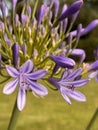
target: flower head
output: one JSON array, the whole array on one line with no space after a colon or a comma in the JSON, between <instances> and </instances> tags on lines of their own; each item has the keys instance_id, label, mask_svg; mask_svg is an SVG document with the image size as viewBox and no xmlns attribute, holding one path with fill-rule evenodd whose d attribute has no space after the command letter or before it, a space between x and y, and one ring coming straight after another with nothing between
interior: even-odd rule
<instances>
[{"instance_id":1,"label":"flower head","mask_svg":"<svg viewBox=\"0 0 98 130\"><path fill-rule=\"evenodd\" d=\"M87 100L86 99L84 95L80 92L76 90L75 89L79 87L83 86L89 82L89 79L81 79L81 75L80 77L82 70L81 68L78 69L73 71L67 70L69 69L65 70L65 71L62 76L60 80L53 78L49 78L49 82L53 84L60 92L63 97L67 102L69 104L71 104L71 102L69 98L69 97L75 99L75 100L83 102Z\"/></svg>"},{"instance_id":2,"label":"flower head","mask_svg":"<svg viewBox=\"0 0 98 130\"><path fill-rule=\"evenodd\" d=\"M37 70L33 72L32 73L33 65L33 64L31 60L29 60L25 62L19 69L20 70L16 70L14 67L8 66L6 66L6 69L9 75L13 78L14 78L14 80L7 83L4 88L3 91L4 94L9 94L13 93L19 83L19 88L18 92L17 103L18 109L21 111L24 107L26 103L26 92L27 90L31 90L31 91L39 96L44 96L48 94L48 92L46 88L42 85L38 83L37 82L38 79L40 79L45 76L47 71L45 70Z\"/></svg>"}]
</instances>

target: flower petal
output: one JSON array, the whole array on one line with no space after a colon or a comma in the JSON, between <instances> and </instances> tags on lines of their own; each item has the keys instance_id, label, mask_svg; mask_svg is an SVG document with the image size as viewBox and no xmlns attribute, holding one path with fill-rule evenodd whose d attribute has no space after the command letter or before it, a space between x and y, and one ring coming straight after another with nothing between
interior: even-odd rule
<instances>
[{"instance_id":1,"label":"flower petal","mask_svg":"<svg viewBox=\"0 0 98 130\"><path fill-rule=\"evenodd\" d=\"M66 91L64 91L64 87L61 87L60 90L61 94L68 104L71 104L71 102L67 95L66 96Z\"/></svg>"},{"instance_id":2,"label":"flower petal","mask_svg":"<svg viewBox=\"0 0 98 130\"><path fill-rule=\"evenodd\" d=\"M71 73L65 78L61 81L67 81L73 79L74 79L81 74L82 70L82 68L80 68L76 70Z\"/></svg>"},{"instance_id":3,"label":"flower petal","mask_svg":"<svg viewBox=\"0 0 98 130\"><path fill-rule=\"evenodd\" d=\"M80 80L73 81L71 82L61 81L57 82L60 84L58 85L67 86L79 87L83 86L89 82L89 79L82 79Z\"/></svg>"},{"instance_id":4,"label":"flower petal","mask_svg":"<svg viewBox=\"0 0 98 130\"><path fill-rule=\"evenodd\" d=\"M96 71L94 72L93 72L89 75L89 79L90 77L91 79L95 77L96 75L97 77L98 72Z\"/></svg>"},{"instance_id":5,"label":"flower petal","mask_svg":"<svg viewBox=\"0 0 98 130\"><path fill-rule=\"evenodd\" d=\"M69 97L74 99L75 100L83 102L87 100L86 99L85 94L84 96L81 92L74 90L69 89L62 87L62 90L65 94L66 92L67 97L68 95Z\"/></svg>"},{"instance_id":6,"label":"flower petal","mask_svg":"<svg viewBox=\"0 0 98 130\"><path fill-rule=\"evenodd\" d=\"M24 73L28 73L32 71L33 67L33 62L31 60L27 60L20 68L20 70L19 68L20 72Z\"/></svg>"},{"instance_id":7,"label":"flower petal","mask_svg":"<svg viewBox=\"0 0 98 130\"><path fill-rule=\"evenodd\" d=\"M28 78L33 80L37 80L45 76L47 71L42 69L43 70L39 70L35 71L34 72L29 74L25 74L27 77L28 75Z\"/></svg>"},{"instance_id":8,"label":"flower petal","mask_svg":"<svg viewBox=\"0 0 98 130\"><path fill-rule=\"evenodd\" d=\"M22 111L26 103L26 94L25 90L24 90L20 88L18 94L17 101L17 105L19 110Z\"/></svg>"},{"instance_id":9,"label":"flower petal","mask_svg":"<svg viewBox=\"0 0 98 130\"><path fill-rule=\"evenodd\" d=\"M27 78L27 82L31 85L29 86L33 92L40 96L44 96L48 94L48 92L46 88L42 85L36 82L32 81L28 79Z\"/></svg>"},{"instance_id":10,"label":"flower petal","mask_svg":"<svg viewBox=\"0 0 98 130\"><path fill-rule=\"evenodd\" d=\"M6 69L8 73L11 77L16 78L19 74L19 73L14 67L10 66L9 67L7 64Z\"/></svg>"},{"instance_id":11,"label":"flower petal","mask_svg":"<svg viewBox=\"0 0 98 130\"><path fill-rule=\"evenodd\" d=\"M18 79L15 79L15 80L8 82L5 86L3 90L3 93L8 95L14 92L14 91L18 84Z\"/></svg>"}]
</instances>

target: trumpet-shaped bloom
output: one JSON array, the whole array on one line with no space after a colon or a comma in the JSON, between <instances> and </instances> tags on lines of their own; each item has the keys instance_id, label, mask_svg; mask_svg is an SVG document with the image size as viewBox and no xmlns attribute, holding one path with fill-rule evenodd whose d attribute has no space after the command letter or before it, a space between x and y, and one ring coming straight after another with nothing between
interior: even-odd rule
<instances>
[{"instance_id":1,"label":"trumpet-shaped bloom","mask_svg":"<svg viewBox=\"0 0 98 130\"><path fill-rule=\"evenodd\" d=\"M89 79L81 79L80 73L81 75L82 69L80 68L74 71L66 70L63 74L61 79L60 80L53 78L49 78L49 82L56 86L56 87L60 92L63 97L67 102L69 104L71 104L71 102L69 98L69 97L81 102L82 102L86 101L86 97L80 92L76 90L75 89L79 87L83 86L89 82Z\"/></svg>"},{"instance_id":2,"label":"trumpet-shaped bloom","mask_svg":"<svg viewBox=\"0 0 98 130\"><path fill-rule=\"evenodd\" d=\"M29 60L25 62L19 69L20 70L16 70L14 67L10 66L6 66L6 69L9 75L13 78L14 78L14 80L7 83L4 88L3 91L4 94L9 94L13 93L19 83L19 89L17 99L17 105L19 110L21 111L24 107L26 103L26 92L27 90L31 90L34 93L39 96L44 96L48 94L48 92L46 88L42 85L38 83L37 84L37 80L42 78L42 77L46 75L46 70L39 70L32 72L31 72L33 68L33 64L31 60Z\"/></svg>"}]
</instances>

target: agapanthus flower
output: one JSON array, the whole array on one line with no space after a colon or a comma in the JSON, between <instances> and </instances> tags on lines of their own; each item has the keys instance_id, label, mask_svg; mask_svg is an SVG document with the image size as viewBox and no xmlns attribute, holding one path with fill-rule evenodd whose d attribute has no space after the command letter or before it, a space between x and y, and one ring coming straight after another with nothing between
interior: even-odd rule
<instances>
[{"instance_id":1,"label":"agapanthus flower","mask_svg":"<svg viewBox=\"0 0 98 130\"><path fill-rule=\"evenodd\" d=\"M69 104L71 104L71 102L69 98L69 97L81 102L82 102L86 101L86 97L80 92L75 89L85 85L89 82L89 79L81 79L81 75L82 69L80 68L78 69L73 71L68 69L66 70L65 71L62 75L61 79L51 78L49 78L49 82L53 84L60 92L63 97L67 102Z\"/></svg>"},{"instance_id":2,"label":"agapanthus flower","mask_svg":"<svg viewBox=\"0 0 98 130\"><path fill-rule=\"evenodd\" d=\"M18 70L11 66L7 65L6 68L7 71L9 75L13 78L15 79L11 81L6 84L3 90L3 93L8 95L14 92L18 84L19 84L19 87L17 99L17 104L18 108L20 111L23 110L24 107L26 103L26 92L27 90L31 90L34 93L39 96L44 96L48 94L48 92L46 88L44 86L37 82L37 80L43 78L46 74L47 71L42 69L41 70L37 70L33 72L32 73L33 66L33 62L31 60L27 60Z\"/></svg>"}]
</instances>

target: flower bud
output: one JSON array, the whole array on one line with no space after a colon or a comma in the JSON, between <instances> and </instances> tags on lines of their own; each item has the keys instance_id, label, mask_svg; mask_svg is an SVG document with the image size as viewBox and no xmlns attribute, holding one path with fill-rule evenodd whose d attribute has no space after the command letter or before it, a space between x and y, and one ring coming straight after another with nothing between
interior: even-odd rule
<instances>
[{"instance_id":1,"label":"flower bud","mask_svg":"<svg viewBox=\"0 0 98 130\"><path fill-rule=\"evenodd\" d=\"M23 14L21 14L21 21L24 27L29 21L29 19L27 15Z\"/></svg>"},{"instance_id":2,"label":"flower bud","mask_svg":"<svg viewBox=\"0 0 98 130\"><path fill-rule=\"evenodd\" d=\"M83 4L83 0L79 0L77 1L72 4L70 5L72 6L68 6L70 7L66 10L64 11L66 12L62 12L64 13L60 15L58 19L58 21L61 21L67 17L68 17L75 14L78 10L79 11Z\"/></svg>"},{"instance_id":3,"label":"flower bud","mask_svg":"<svg viewBox=\"0 0 98 130\"><path fill-rule=\"evenodd\" d=\"M14 11L17 3L17 0L12 0L13 11Z\"/></svg>"},{"instance_id":4,"label":"flower bud","mask_svg":"<svg viewBox=\"0 0 98 130\"><path fill-rule=\"evenodd\" d=\"M17 42L13 44L15 45L12 46L12 51L13 59L13 63L15 67L18 67L19 57L19 44Z\"/></svg>"},{"instance_id":5,"label":"flower bud","mask_svg":"<svg viewBox=\"0 0 98 130\"><path fill-rule=\"evenodd\" d=\"M75 64L74 60L73 60L70 58L65 57L61 56L58 56L50 55L50 58L58 65L63 68L67 68L71 69L74 68Z\"/></svg>"},{"instance_id":6,"label":"flower bud","mask_svg":"<svg viewBox=\"0 0 98 130\"><path fill-rule=\"evenodd\" d=\"M59 9L59 6L60 4L58 0L57 0L55 1L54 2L54 13L55 17L57 17Z\"/></svg>"}]
</instances>

